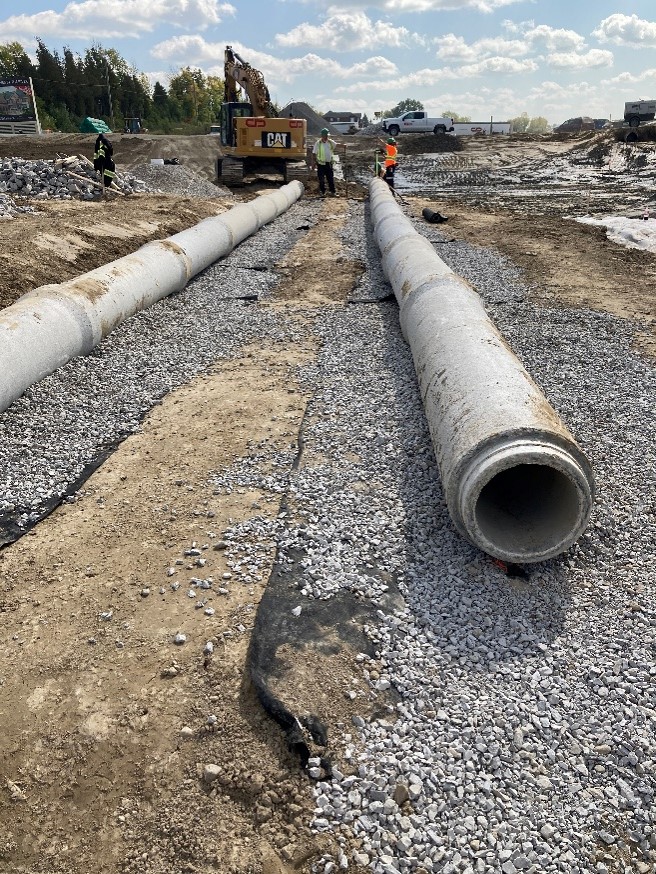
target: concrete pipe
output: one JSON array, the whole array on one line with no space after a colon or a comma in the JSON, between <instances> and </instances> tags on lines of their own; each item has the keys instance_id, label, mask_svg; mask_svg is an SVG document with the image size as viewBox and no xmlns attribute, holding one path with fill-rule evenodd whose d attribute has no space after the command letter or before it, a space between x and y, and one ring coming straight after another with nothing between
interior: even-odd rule
<instances>
[{"instance_id":1,"label":"concrete pipe","mask_svg":"<svg viewBox=\"0 0 656 874\"><path fill-rule=\"evenodd\" d=\"M294 181L271 193L263 195L166 239L148 243L133 253L64 283L45 286L23 295L15 304L0 311L0 412L4 411L31 385L77 356L87 354L118 325L130 316L172 293L181 290L193 276L230 252L237 245L264 225L285 212L303 193L303 183Z\"/></svg>"},{"instance_id":2,"label":"concrete pipe","mask_svg":"<svg viewBox=\"0 0 656 874\"><path fill-rule=\"evenodd\" d=\"M386 183L374 178L369 185L374 236L382 254L383 269L398 300L402 330L411 349L449 511L458 531L491 556L510 562L527 563L549 559L570 547L585 529L593 503L594 483L590 465L573 438L489 318L478 295L466 281L454 274L401 213Z\"/></svg>"}]
</instances>

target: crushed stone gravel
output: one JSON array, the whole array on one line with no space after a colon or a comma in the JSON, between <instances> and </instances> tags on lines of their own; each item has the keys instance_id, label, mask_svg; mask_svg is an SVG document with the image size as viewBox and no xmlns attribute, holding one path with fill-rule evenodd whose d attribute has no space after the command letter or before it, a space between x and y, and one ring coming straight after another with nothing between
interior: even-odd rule
<instances>
[{"instance_id":1,"label":"crushed stone gravel","mask_svg":"<svg viewBox=\"0 0 656 874\"><path fill-rule=\"evenodd\" d=\"M591 311L534 306L512 263L489 251L446 240L438 230L417 225L453 268L475 284L499 327L591 459L599 488L589 531L564 556L530 568L527 580L511 579L456 533L445 507L411 359L371 236L366 204L351 202L343 236L344 256L369 265L349 305L313 314L322 349L316 362L299 367L298 377L312 395L303 436L315 459L290 473L284 456L267 469L267 487L293 495L286 517L267 523L254 519L225 536L234 582L261 571L265 560L254 545L259 524L271 525L282 558L301 547L305 557L298 599L328 599L344 588L378 605L378 622L366 628L377 653L358 662L374 701L394 687L401 699L376 719L356 718L334 741L348 765L327 781L316 768L314 831L337 833L342 851L315 864L317 874L358 865L380 874L436 872L466 874L652 871L656 865L655 797L656 701L655 517L656 371L630 346L635 324ZM27 527L39 516L44 504L67 491L101 452L137 429L144 414L167 392L259 337L294 344L298 329L280 314L239 298L270 296L277 279L273 265L318 219L320 204L305 199L195 279L180 293L131 318L87 357L74 360L30 389L0 417L0 515ZM254 463L225 472L215 486L226 490L264 477Z\"/></svg>"}]
</instances>

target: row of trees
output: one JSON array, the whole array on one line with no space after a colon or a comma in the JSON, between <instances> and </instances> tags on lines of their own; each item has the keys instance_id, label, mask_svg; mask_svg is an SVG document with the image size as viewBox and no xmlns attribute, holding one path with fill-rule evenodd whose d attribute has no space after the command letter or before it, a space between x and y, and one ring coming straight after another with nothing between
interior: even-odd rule
<instances>
[{"instance_id":1,"label":"row of trees","mask_svg":"<svg viewBox=\"0 0 656 874\"><path fill-rule=\"evenodd\" d=\"M0 79L32 78L37 106L42 127L67 132L78 131L81 120L87 116L102 118L112 129L122 129L127 118L139 117L146 128L168 132L184 127L188 132L205 131L217 118L224 95L224 81L214 76L206 76L198 69L185 68L172 78L167 89L158 82L152 87L146 76L132 67L115 51L98 45L86 50L83 57L64 47L62 53L50 51L42 40L38 38L35 64L29 57L20 43L13 42L0 45Z\"/></svg>"},{"instance_id":2,"label":"row of trees","mask_svg":"<svg viewBox=\"0 0 656 874\"><path fill-rule=\"evenodd\" d=\"M535 134L547 132L551 127L545 117L531 117L525 112L519 116L511 119L504 119L504 121L510 121L514 132ZM391 109L375 114L381 118L396 118L408 111L424 111L424 106L420 101L407 97ZM441 116L453 118L454 122L472 122L471 117L457 113L449 109L442 111Z\"/></svg>"}]
</instances>

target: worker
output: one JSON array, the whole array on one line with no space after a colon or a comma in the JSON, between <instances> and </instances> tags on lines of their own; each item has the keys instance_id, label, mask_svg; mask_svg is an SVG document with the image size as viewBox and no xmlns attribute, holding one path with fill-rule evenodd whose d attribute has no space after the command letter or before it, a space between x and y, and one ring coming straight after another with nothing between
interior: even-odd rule
<instances>
[{"instance_id":1,"label":"worker","mask_svg":"<svg viewBox=\"0 0 656 874\"><path fill-rule=\"evenodd\" d=\"M390 188L394 189L394 176L397 165L397 158L398 150L396 145L396 141L393 137L389 137L387 141L379 140L385 147L385 156L383 164L380 168L379 175L386 181Z\"/></svg>"},{"instance_id":2,"label":"worker","mask_svg":"<svg viewBox=\"0 0 656 874\"><path fill-rule=\"evenodd\" d=\"M94 162L94 169L100 173L104 188L111 186L116 175L115 170L115 164L113 160L113 146L103 133L99 133L95 143Z\"/></svg>"},{"instance_id":3,"label":"worker","mask_svg":"<svg viewBox=\"0 0 656 874\"><path fill-rule=\"evenodd\" d=\"M325 196L326 180L327 182L331 196L335 197L339 196L335 189L333 164L338 143L328 138L329 131L325 127L321 131L320 139L315 142L313 149L313 164L312 169L316 169L318 174L318 180L321 196Z\"/></svg>"}]
</instances>

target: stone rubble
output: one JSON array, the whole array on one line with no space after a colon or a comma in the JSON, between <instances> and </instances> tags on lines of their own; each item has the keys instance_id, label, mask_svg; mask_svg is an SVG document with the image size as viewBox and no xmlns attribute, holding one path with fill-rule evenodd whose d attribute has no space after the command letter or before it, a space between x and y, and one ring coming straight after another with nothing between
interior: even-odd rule
<instances>
[{"instance_id":1,"label":"stone rubble","mask_svg":"<svg viewBox=\"0 0 656 874\"><path fill-rule=\"evenodd\" d=\"M85 156L69 156L54 159L33 161L15 157L0 159L0 218L10 218L20 213L37 211L31 201L76 199L92 201L102 198L102 187L99 175L93 168L92 164ZM147 190L146 184L130 173L123 173L117 168L116 185L118 192L110 190L106 196L115 197Z\"/></svg>"}]
</instances>

